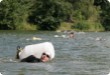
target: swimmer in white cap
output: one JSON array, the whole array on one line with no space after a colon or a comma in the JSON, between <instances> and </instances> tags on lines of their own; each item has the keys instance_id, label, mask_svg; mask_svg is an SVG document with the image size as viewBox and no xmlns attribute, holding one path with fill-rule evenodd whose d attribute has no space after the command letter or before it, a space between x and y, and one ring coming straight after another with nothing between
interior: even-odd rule
<instances>
[{"instance_id":1,"label":"swimmer in white cap","mask_svg":"<svg viewBox=\"0 0 110 75\"><path fill-rule=\"evenodd\" d=\"M16 57L18 60L19 58L21 62L46 62L53 59L55 56L55 52L53 44L50 42L45 42L43 43L42 43L30 45L25 46L24 49L21 50L18 46L17 50L18 49Z\"/></svg>"}]
</instances>

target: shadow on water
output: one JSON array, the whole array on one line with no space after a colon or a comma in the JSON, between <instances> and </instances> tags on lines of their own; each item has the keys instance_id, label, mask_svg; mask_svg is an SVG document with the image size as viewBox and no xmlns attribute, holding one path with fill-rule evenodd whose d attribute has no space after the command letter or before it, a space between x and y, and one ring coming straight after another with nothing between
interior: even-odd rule
<instances>
[{"instance_id":1,"label":"shadow on water","mask_svg":"<svg viewBox=\"0 0 110 75\"><path fill-rule=\"evenodd\" d=\"M75 33L75 38L71 39L73 38L54 37L54 35L68 35L65 33L59 32L61 33L53 32L45 32L39 31L41 32L31 31L26 32L24 31L0 31L0 72L4 74L2 75L107 75L110 70L110 33L108 32L96 32L98 33L90 32L86 32L85 34L81 34ZM19 44L22 48L23 47L26 45L38 43L43 42L47 42L45 41L49 41L53 43L55 47L56 51L56 57L52 61L45 63L22 63L15 59L16 52L16 48ZM34 37L40 38L43 40L35 40L31 39ZM96 39L100 37L101 37L101 41L99 38L98 40Z\"/></svg>"}]
</instances>

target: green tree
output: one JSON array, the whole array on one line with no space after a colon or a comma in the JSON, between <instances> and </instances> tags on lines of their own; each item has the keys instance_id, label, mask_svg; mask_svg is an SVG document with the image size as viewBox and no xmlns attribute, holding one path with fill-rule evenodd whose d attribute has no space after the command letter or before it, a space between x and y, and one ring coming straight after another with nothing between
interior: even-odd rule
<instances>
[{"instance_id":1,"label":"green tree","mask_svg":"<svg viewBox=\"0 0 110 75\"><path fill-rule=\"evenodd\" d=\"M32 22L37 24L40 26L38 26L40 30L56 30L59 26L61 22L67 20L68 16L70 16L71 12L72 14L71 8L71 4L63 0L37 0L36 4L36 8L34 12L33 10L33 13L30 17L30 22Z\"/></svg>"},{"instance_id":2,"label":"green tree","mask_svg":"<svg viewBox=\"0 0 110 75\"><path fill-rule=\"evenodd\" d=\"M95 0L94 3L95 6L97 6L101 7L101 11L100 16L101 17L100 20L102 24L106 31L110 31L110 4L108 0Z\"/></svg>"},{"instance_id":3,"label":"green tree","mask_svg":"<svg viewBox=\"0 0 110 75\"><path fill-rule=\"evenodd\" d=\"M14 30L17 29L22 25L26 23L29 11L29 7L30 8L32 4L31 5L32 0L31 1L29 0L3 0L1 4L0 5L0 29L10 29Z\"/></svg>"}]
</instances>

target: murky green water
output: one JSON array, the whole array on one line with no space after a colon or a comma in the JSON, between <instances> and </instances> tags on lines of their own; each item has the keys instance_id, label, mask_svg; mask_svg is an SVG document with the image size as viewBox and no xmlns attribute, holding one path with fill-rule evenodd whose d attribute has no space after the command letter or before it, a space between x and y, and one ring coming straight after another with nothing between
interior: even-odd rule
<instances>
[{"instance_id":1,"label":"murky green water","mask_svg":"<svg viewBox=\"0 0 110 75\"><path fill-rule=\"evenodd\" d=\"M87 32L84 34L75 33L75 37L74 39L68 38L58 37L54 37L54 35L66 35L65 33L49 32L40 32L30 31L26 32L22 31L0 31L0 72L4 74L2 75L107 75L110 71L110 32L96 32L98 33L92 32ZM55 59L49 62L45 63L22 63L15 59L16 52L16 48L19 44L22 48L23 47L26 45L38 43L42 42L46 42L47 41L51 42L54 44L56 51L56 55ZM32 37L35 37L42 38L42 40L32 40ZM97 40L100 38L101 36L101 40Z\"/></svg>"}]
</instances>

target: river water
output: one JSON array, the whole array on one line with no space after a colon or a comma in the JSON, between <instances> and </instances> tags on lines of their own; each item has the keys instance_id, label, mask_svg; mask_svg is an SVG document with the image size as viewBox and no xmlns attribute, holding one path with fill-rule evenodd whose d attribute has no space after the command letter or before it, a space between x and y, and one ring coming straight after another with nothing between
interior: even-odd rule
<instances>
[{"instance_id":1,"label":"river water","mask_svg":"<svg viewBox=\"0 0 110 75\"><path fill-rule=\"evenodd\" d=\"M0 31L0 72L4 75L107 75L110 71L110 32L90 32L80 33L76 32L74 38L58 37L67 35L67 33L59 32L46 32L26 31ZM55 48L56 54L55 58L51 61L44 63L28 63L18 62L20 61L15 59L16 53L16 48L18 45L22 47L23 47L26 45L39 43L44 42L48 42L46 41L52 42ZM43 40L38 40L32 39L34 37L40 38ZM57 37L54 36L58 35L57 36Z\"/></svg>"}]
</instances>

